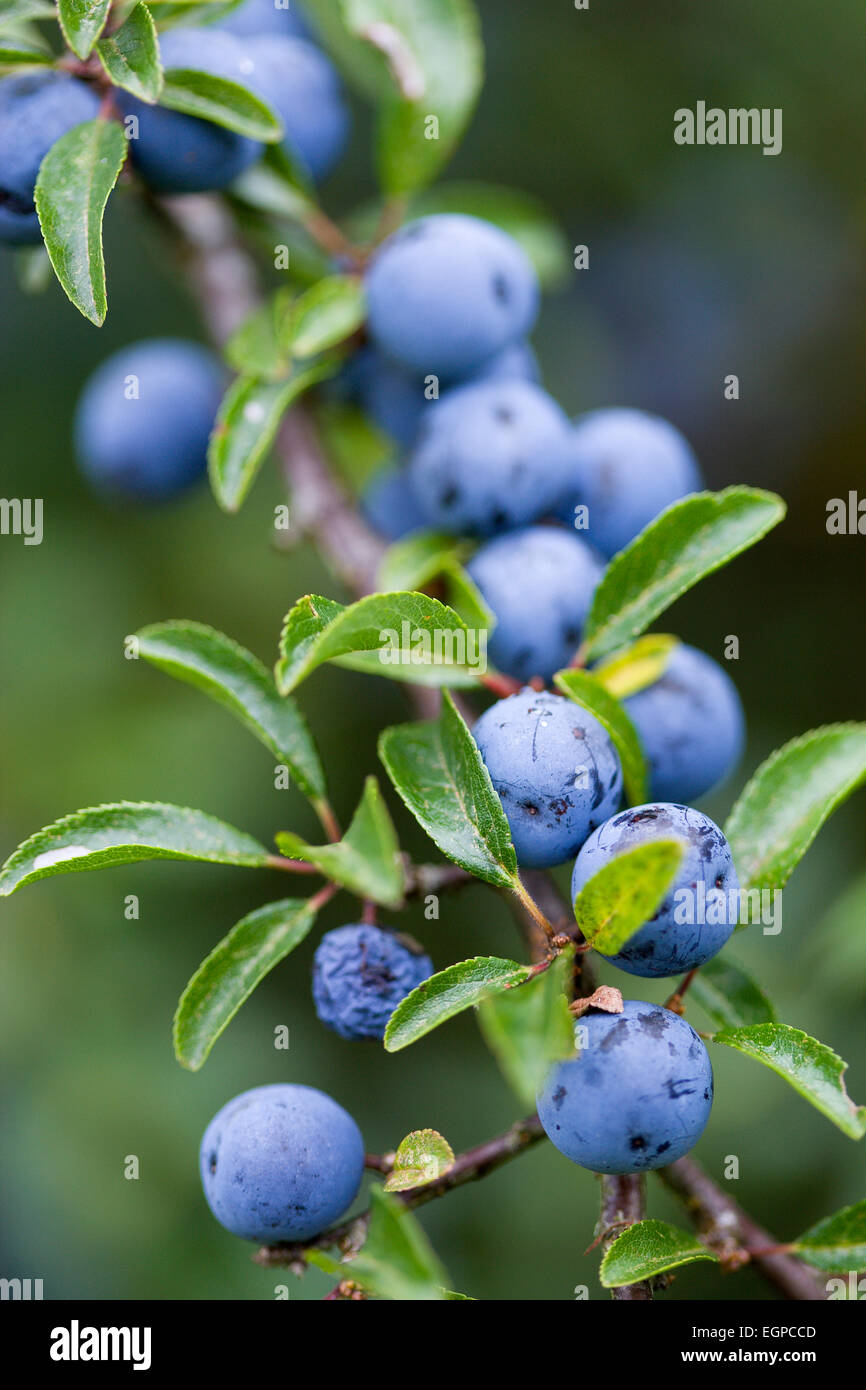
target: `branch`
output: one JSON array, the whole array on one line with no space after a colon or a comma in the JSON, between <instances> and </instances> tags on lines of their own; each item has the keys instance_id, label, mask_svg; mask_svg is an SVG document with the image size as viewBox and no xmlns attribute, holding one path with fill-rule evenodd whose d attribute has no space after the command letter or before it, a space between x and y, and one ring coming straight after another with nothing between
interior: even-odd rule
<instances>
[{"instance_id":1,"label":"branch","mask_svg":"<svg viewBox=\"0 0 866 1390\"><path fill-rule=\"evenodd\" d=\"M470 1182L484 1177L546 1137L537 1115L533 1114L504 1133L477 1146L458 1156L450 1169L439 1177L421 1186L392 1195L410 1209L420 1206ZM261 1248L254 1257L255 1262L265 1267L290 1267L295 1272L302 1272L306 1264L306 1252L338 1247L349 1259L361 1248L369 1225L371 1212L367 1211L358 1216L331 1228L312 1240L301 1244L278 1244ZM367 1166L372 1166L368 1155Z\"/></svg>"},{"instance_id":2,"label":"branch","mask_svg":"<svg viewBox=\"0 0 866 1390\"><path fill-rule=\"evenodd\" d=\"M691 1219L699 1233L719 1256L723 1266L734 1270L749 1260L789 1299L808 1301L825 1301L826 1290L807 1268L792 1256L781 1253L760 1253L778 1244L774 1237L761 1227L732 1199L728 1197L689 1156L656 1171L663 1183L685 1202Z\"/></svg>"},{"instance_id":3,"label":"branch","mask_svg":"<svg viewBox=\"0 0 866 1390\"><path fill-rule=\"evenodd\" d=\"M646 1215L645 1179L643 1174L628 1174L624 1175L601 1175L600 1239L605 1253L624 1229L644 1219ZM653 1301L652 1285L648 1280L611 1289L611 1298L616 1301Z\"/></svg>"},{"instance_id":4,"label":"branch","mask_svg":"<svg viewBox=\"0 0 866 1390\"><path fill-rule=\"evenodd\" d=\"M163 199L153 204L155 210L179 235L179 247L210 337L221 347L261 302L261 291L253 260L239 238L233 217L224 202L218 198L199 194Z\"/></svg>"},{"instance_id":5,"label":"branch","mask_svg":"<svg viewBox=\"0 0 866 1390\"><path fill-rule=\"evenodd\" d=\"M284 419L278 437L277 447L282 462L284 475L291 492L293 521L303 533L312 538L331 568L350 590L359 597L375 591L379 566L386 547L384 542L360 516L353 502L336 481L320 448L313 425L301 408L295 408Z\"/></svg>"},{"instance_id":6,"label":"branch","mask_svg":"<svg viewBox=\"0 0 866 1390\"><path fill-rule=\"evenodd\" d=\"M429 864L414 864L406 860L405 864L406 880L405 895L422 897L460 888L480 881L476 877L455 863Z\"/></svg>"}]
</instances>

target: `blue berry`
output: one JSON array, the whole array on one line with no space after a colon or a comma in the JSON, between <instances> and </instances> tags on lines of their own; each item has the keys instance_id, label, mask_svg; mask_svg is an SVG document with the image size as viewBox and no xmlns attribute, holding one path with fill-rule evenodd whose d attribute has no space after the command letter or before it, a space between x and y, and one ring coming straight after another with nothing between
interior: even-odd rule
<instances>
[{"instance_id":1,"label":"blue berry","mask_svg":"<svg viewBox=\"0 0 866 1390\"><path fill-rule=\"evenodd\" d=\"M672 651L666 669L658 680L626 699L624 704L641 740L650 770L650 794L653 799L691 803L723 781L732 771L741 756L744 740L744 716L738 692L724 668L698 649L681 644Z\"/></svg>"},{"instance_id":2,"label":"blue berry","mask_svg":"<svg viewBox=\"0 0 866 1390\"><path fill-rule=\"evenodd\" d=\"M589 837L577 856L572 877L573 899L603 866L620 854L657 839L680 839L686 849L677 877L653 917L634 934L618 954L606 958L628 973L649 978L670 976L696 968L718 953L728 940L739 920L739 882L726 836L710 818L689 807L668 803L652 803L629 809L611 818Z\"/></svg>"},{"instance_id":3,"label":"blue berry","mask_svg":"<svg viewBox=\"0 0 866 1390\"><path fill-rule=\"evenodd\" d=\"M264 35L273 36L309 38L309 30L295 3L277 5L274 0L244 0L244 2L217 23L216 27L245 39Z\"/></svg>"},{"instance_id":4,"label":"blue berry","mask_svg":"<svg viewBox=\"0 0 866 1390\"><path fill-rule=\"evenodd\" d=\"M367 278L369 329L373 340L385 354L422 377L432 372L443 381L470 376L508 345L527 335L538 313L539 288L535 271L520 245L504 231L480 219L459 214L435 214L407 224L386 241L373 259Z\"/></svg>"},{"instance_id":5,"label":"blue berry","mask_svg":"<svg viewBox=\"0 0 866 1390\"><path fill-rule=\"evenodd\" d=\"M563 478L561 518L573 525L575 505L587 505L589 514L588 540L608 558L623 548L668 505L702 487L701 473L691 448L677 429L663 419L641 411L628 409L605 409L591 412L579 418L555 457Z\"/></svg>"},{"instance_id":6,"label":"blue berry","mask_svg":"<svg viewBox=\"0 0 866 1390\"><path fill-rule=\"evenodd\" d=\"M555 672L567 666L580 642L583 625L603 567L589 546L574 534L553 526L536 526L498 536L481 547L466 567L497 620L488 645L490 658L501 671L526 683L535 675L548 682Z\"/></svg>"},{"instance_id":7,"label":"blue berry","mask_svg":"<svg viewBox=\"0 0 866 1390\"><path fill-rule=\"evenodd\" d=\"M351 1116L328 1095L304 1085L274 1084L247 1090L222 1107L207 1127L200 1148L200 1170L205 1196L214 1216L228 1230L241 1238L267 1243L309 1240L343 1215L358 1193L364 1167L364 1144L359 1128Z\"/></svg>"},{"instance_id":8,"label":"blue berry","mask_svg":"<svg viewBox=\"0 0 866 1390\"><path fill-rule=\"evenodd\" d=\"M245 50L255 69L246 79L247 83L281 118L285 131L284 142L288 153L314 181L320 181L331 171L342 153L349 131L349 116L338 74L328 58L313 44L301 38L270 36L246 39Z\"/></svg>"},{"instance_id":9,"label":"blue berry","mask_svg":"<svg viewBox=\"0 0 866 1390\"><path fill-rule=\"evenodd\" d=\"M388 1020L401 1000L433 973L432 960L406 938L372 925L351 924L325 933L315 951L313 973L313 996L317 1014L322 1022L346 1039L383 1038Z\"/></svg>"},{"instance_id":10,"label":"blue berry","mask_svg":"<svg viewBox=\"0 0 866 1390\"><path fill-rule=\"evenodd\" d=\"M131 159L145 184L158 193L184 193L223 189L261 155L262 145L214 123L142 101L117 88L117 99L126 117L134 116L138 123L137 138L130 138ZM160 50L164 68L193 68L249 88L254 65L242 40L217 28L174 29L160 35Z\"/></svg>"},{"instance_id":11,"label":"blue berry","mask_svg":"<svg viewBox=\"0 0 866 1390\"><path fill-rule=\"evenodd\" d=\"M480 716L472 732L508 820L518 860L525 867L549 867L567 861L592 831L614 812L622 799L622 775L618 756L605 730L591 714L573 702L554 694L526 690L495 703Z\"/></svg>"},{"instance_id":12,"label":"blue berry","mask_svg":"<svg viewBox=\"0 0 866 1390\"><path fill-rule=\"evenodd\" d=\"M662 1167L685 1155L699 1139L709 1119L713 1096L713 1075L707 1049L692 1027L681 1017L657 1005L627 999L620 1014L591 1011L581 1018L576 1031L582 1047L577 1056L556 1066L538 1096L538 1111L543 1127L556 1148L574 1162L595 1172L624 1174Z\"/></svg>"},{"instance_id":13,"label":"blue berry","mask_svg":"<svg viewBox=\"0 0 866 1390\"><path fill-rule=\"evenodd\" d=\"M155 339L138 343L114 353L90 377L78 403L74 425L75 446L81 470L97 490L120 497L156 501L172 498L205 474L208 441L225 382L219 361L199 344L171 339Z\"/></svg>"},{"instance_id":14,"label":"blue berry","mask_svg":"<svg viewBox=\"0 0 866 1390\"><path fill-rule=\"evenodd\" d=\"M373 421L403 447L409 447L413 442L421 424L437 406L437 401L448 397L448 389L443 390L441 396L428 399L426 380L392 362L375 348L371 347L360 353L355 381L359 403ZM472 382L517 379L537 383L539 376L537 361L530 345L523 340L502 350L471 378Z\"/></svg>"},{"instance_id":15,"label":"blue berry","mask_svg":"<svg viewBox=\"0 0 866 1390\"><path fill-rule=\"evenodd\" d=\"M34 199L34 190L41 162L53 144L76 125L94 119L98 114L100 103L96 90L79 80L60 72L30 71L0 80L0 241L15 244L39 243L41 235Z\"/></svg>"},{"instance_id":16,"label":"blue berry","mask_svg":"<svg viewBox=\"0 0 866 1390\"><path fill-rule=\"evenodd\" d=\"M361 498L361 508L368 522L384 537L390 541L395 541L412 532L424 528L427 522L410 487L404 470L395 468L385 468L376 474L367 486Z\"/></svg>"},{"instance_id":17,"label":"blue berry","mask_svg":"<svg viewBox=\"0 0 866 1390\"><path fill-rule=\"evenodd\" d=\"M431 526L456 534L490 535L533 522L553 510L557 493L558 473L548 460L568 426L567 418L553 399L539 387L523 380L475 382L450 391L426 418L408 462L411 485Z\"/></svg>"}]
</instances>

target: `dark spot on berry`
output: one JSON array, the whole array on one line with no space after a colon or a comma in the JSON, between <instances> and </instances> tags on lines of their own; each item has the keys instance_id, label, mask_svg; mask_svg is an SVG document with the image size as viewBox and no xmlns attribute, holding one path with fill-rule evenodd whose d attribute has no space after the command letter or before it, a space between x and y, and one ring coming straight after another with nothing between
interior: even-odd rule
<instances>
[{"instance_id":1,"label":"dark spot on berry","mask_svg":"<svg viewBox=\"0 0 866 1390\"><path fill-rule=\"evenodd\" d=\"M557 1110L559 1110L567 1096L567 1091L565 1087L559 1086L553 1094L552 1099L553 1103Z\"/></svg>"},{"instance_id":2,"label":"dark spot on berry","mask_svg":"<svg viewBox=\"0 0 866 1390\"><path fill-rule=\"evenodd\" d=\"M500 529L506 525L508 520L507 513L501 509L496 509L491 514L491 524L496 529Z\"/></svg>"},{"instance_id":3,"label":"dark spot on berry","mask_svg":"<svg viewBox=\"0 0 866 1390\"><path fill-rule=\"evenodd\" d=\"M657 1146L656 1153L657 1155L662 1154L670 1148L670 1141L666 1141Z\"/></svg>"},{"instance_id":4,"label":"dark spot on berry","mask_svg":"<svg viewBox=\"0 0 866 1390\"><path fill-rule=\"evenodd\" d=\"M641 1028L655 1038L659 1038L669 1025L666 1016L659 1007L648 1012L637 1016L638 1023Z\"/></svg>"},{"instance_id":5,"label":"dark spot on berry","mask_svg":"<svg viewBox=\"0 0 866 1390\"><path fill-rule=\"evenodd\" d=\"M217 1154L215 1150L209 1155L208 1162L208 1169L211 1175L215 1175L217 1168Z\"/></svg>"},{"instance_id":6,"label":"dark spot on berry","mask_svg":"<svg viewBox=\"0 0 866 1390\"><path fill-rule=\"evenodd\" d=\"M522 807L529 815L534 816L539 815L539 810L538 806L530 802L521 803Z\"/></svg>"},{"instance_id":7,"label":"dark spot on berry","mask_svg":"<svg viewBox=\"0 0 866 1390\"><path fill-rule=\"evenodd\" d=\"M646 1146L646 1139L641 1135L633 1136L630 1141L630 1148L634 1151L638 1151L643 1150Z\"/></svg>"},{"instance_id":8,"label":"dark spot on berry","mask_svg":"<svg viewBox=\"0 0 866 1390\"><path fill-rule=\"evenodd\" d=\"M691 1084L691 1078L686 1078L682 1079L668 1079L665 1083L670 1099L674 1100L686 1095L694 1094L694 1088Z\"/></svg>"},{"instance_id":9,"label":"dark spot on berry","mask_svg":"<svg viewBox=\"0 0 866 1390\"><path fill-rule=\"evenodd\" d=\"M506 277L502 274L495 274L491 281L494 296L500 303L507 304L510 299L510 288Z\"/></svg>"},{"instance_id":10,"label":"dark spot on berry","mask_svg":"<svg viewBox=\"0 0 866 1390\"><path fill-rule=\"evenodd\" d=\"M510 407L502 405L497 405L493 412L494 418L498 423L505 424L509 424L513 423L514 417L513 411Z\"/></svg>"},{"instance_id":11,"label":"dark spot on berry","mask_svg":"<svg viewBox=\"0 0 866 1390\"><path fill-rule=\"evenodd\" d=\"M580 637L580 631L576 626L568 625L563 630L563 640L570 645L577 645Z\"/></svg>"},{"instance_id":12,"label":"dark spot on berry","mask_svg":"<svg viewBox=\"0 0 866 1390\"><path fill-rule=\"evenodd\" d=\"M443 507L449 508L453 506L459 498L460 494L459 488L455 485L449 485L440 495L440 502Z\"/></svg>"}]
</instances>

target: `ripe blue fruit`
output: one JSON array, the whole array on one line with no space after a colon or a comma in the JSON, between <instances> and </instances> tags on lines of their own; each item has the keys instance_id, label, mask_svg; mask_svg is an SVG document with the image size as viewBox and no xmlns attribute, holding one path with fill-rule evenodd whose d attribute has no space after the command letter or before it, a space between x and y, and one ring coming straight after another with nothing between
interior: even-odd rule
<instances>
[{"instance_id":1,"label":"ripe blue fruit","mask_svg":"<svg viewBox=\"0 0 866 1390\"><path fill-rule=\"evenodd\" d=\"M591 714L573 702L552 693L525 690L495 703L483 713L471 730L508 820L518 860L525 867L549 867L563 862L573 855L593 829L610 816L621 802L622 776L619 758L605 730Z\"/></svg>"},{"instance_id":2,"label":"ripe blue fruit","mask_svg":"<svg viewBox=\"0 0 866 1390\"><path fill-rule=\"evenodd\" d=\"M294 3L277 5L274 0L245 0L245 2L219 22L216 27L243 38L255 37L263 35L309 38L309 30Z\"/></svg>"},{"instance_id":3,"label":"ripe blue fruit","mask_svg":"<svg viewBox=\"0 0 866 1390\"><path fill-rule=\"evenodd\" d=\"M410 223L389 238L374 257L367 276L370 333L380 350L421 377L433 372L443 381L470 376L502 349L528 334L537 315L539 295L537 276L522 247L504 231L480 219L460 214L435 214Z\"/></svg>"},{"instance_id":4,"label":"ripe blue fruit","mask_svg":"<svg viewBox=\"0 0 866 1390\"><path fill-rule=\"evenodd\" d=\"M313 996L318 1018L345 1039L383 1038L388 1020L401 1000L433 973L433 961L408 939L373 925L352 924L325 933L315 951L313 973Z\"/></svg>"},{"instance_id":5,"label":"ripe blue fruit","mask_svg":"<svg viewBox=\"0 0 866 1390\"><path fill-rule=\"evenodd\" d=\"M246 79L247 83L281 118L285 131L284 142L288 154L314 182L323 179L337 162L345 145L349 127L349 115L337 71L325 55L313 44L301 38L270 36L245 39L245 50L255 69Z\"/></svg>"},{"instance_id":6,"label":"ripe blue fruit","mask_svg":"<svg viewBox=\"0 0 866 1390\"><path fill-rule=\"evenodd\" d=\"M437 398L427 399L427 383L425 379L397 365L372 346L359 355L354 382L359 403L372 420L399 444L407 448L412 444L422 422L437 406ZM537 382L539 377L538 364L531 346L524 340L504 349L490 360L470 380L501 381L513 379ZM447 387L438 399L448 398Z\"/></svg>"},{"instance_id":7,"label":"ripe blue fruit","mask_svg":"<svg viewBox=\"0 0 866 1390\"><path fill-rule=\"evenodd\" d=\"M567 666L581 640L582 628L603 566L589 546L572 533L554 526L535 526L498 536L481 547L466 567L497 620L487 649L494 664L505 673L525 682L538 675L547 683L555 672Z\"/></svg>"},{"instance_id":8,"label":"ripe blue fruit","mask_svg":"<svg viewBox=\"0 0 866 1390\"><path fill-rule=\"evenodd\" d=\"M117 100L126 116L137 117L138 137L130 139L130 152L134 165L147 186L159 193L184 193L223 189L260 155L262 145L212 122L144 102L117 88ZM242 40L217 28L174 29L160 35L160 50L164 68L193 68L249 88L254 65Z\"/></svg>"},{"instance_id":9,"label":"ripe blue fruit","mask_svg":"<svg viewBox=\"0 0 866 1390\"><path fill-rule=\"evenodd\" d=\"M239 1237L264 1243L305 1240L319 1233L348 1209L359 1189L364 1167L364 1144L359 1128L351 1116L329 1096L305 1085L271 1084L245 1091L221 1108L205 1130L200 1149L200 1173L206 1199L214 1216L228 1230Z\"/></svg>"},{"instance_id":10,"label":"ripe blue fruit","mask_svg":"<svg viewBox=\"0 0 866 1390\"><path fill-rule=\"evenodd\" d=\"M376 474L367 486L361 498L361 509L368 522L387 540L394 541L425 527L426 523L423 513L410 487L405 470L398 468L385 468Z\"/></svg>"},{"instance_id":11,"label":"ripe blue fruit","mask_svg":"<svg viewBox=\"0 0 866 1390\"><path fill-rule=\"evenodd\" d=\"M698 649L684 644L674 648L661 678L624 700L626 708L640 738L650 770L650 794L653 799L691 803L729 776L741 756L744 740L744 715L738 692L724 668Z\"/></svg>"},{"instance_id":12,"label":"ripe blue fruit","mask_svg":"<svg viewBox=\"0 0 866 1390\"><path fill-rule=\"evenodd\" d=\"M455 534L490 535L530 523L551 511L556 500L558 473L548 460L568 427L567 416L543 389L524 380L474 382L450 391L426 417L408 461L410 482L430 525Z\"/></svg>"},{"instance_id":13,"label":"ripe blue fruit","mask_svg":"<svg viewBox=\"0 0 866 1390\"><path fill-rule=\"evenodd\" d=\"M685 852L673 884L651 920L645 923L617 954L606 958L628 973L651 978L668 976L691 970L709 960L726 944L739 920L739 882L727 840L717 825L708 817L693 808L671 803L651 803L623 811L599 827L586 841L576 859L572 879L572 899L602 867L620 854L657 839L680 839Z\"/></svg>"},{"instance_id":14,"label":"ripe blue fruit","mask_svg":"<svg viewBox=\"0 0 866 1390\"><path fill-rule=\"evenodd\" d=\"M34 199L34 189L41 161L54 143L76 125L94 119L98 114L100 102L96 89L64 73L31 71L0 80L0 241L16 244L38 243L41 235Z\"/></svg>"},{"instance_id":15,"label":"ripe blue fruit","mask_svg":"<svg viewBox=\"0 0 866 1390\"><path fill-rule=\"evenodd\" d=\"M698 462L683 435L667 421L642 411L627 409L602 409L587 414L577 419L556 458L563 480L561 515L569 524L574 524L576 504L587 505L589 513L588 540L608 558L624 547L667 506L687 494L700 489L702 482Z\"/></svg>"},{"instance_id":16,"label":"ripe blue fruit","mask_svg":"<svg viewBox=\"0 0 866 1390\"><path fill-rule=\"evenodd\" d=\"M684 1155L694 1146L708 1122L713 1098L713 1075L707 1049L692 1027L681 1017L660 1006L628 999L619 1014L590 1011L581 1018L576 1030L581 1049L577 1056L556 1066L538 1096L538 1114L545 1131L555 1147L574 1162L595 1172L625 1174L661 1167Z\"/></svg>"},{"instance_id":17,"label":"ripe blue fruit","mask_svg":"<svg viewBox=\"0 0 866 1390\"><path fill-rule=\"evenodd\" d=\"M75 448L81 470L97 490L114 496L156 501L171 498L205 474L208 439L220 401L225 377L217 359L199 344L171 339L146 340L118 351L101 364L87 382L76 409L74 425Z\"/></svg>"}]
</instances>

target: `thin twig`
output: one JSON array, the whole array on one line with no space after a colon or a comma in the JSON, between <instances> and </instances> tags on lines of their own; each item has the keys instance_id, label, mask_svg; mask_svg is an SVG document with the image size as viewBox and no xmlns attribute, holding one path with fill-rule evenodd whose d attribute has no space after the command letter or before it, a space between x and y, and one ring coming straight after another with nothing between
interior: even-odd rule
<instances>
[{"instance_id":1,"label":"thin twig","mask_svg":"<svg viewBox=\"0 0 866 1390\"><path fill-rule=\"evenodd\" d=\"M392 1194L408 1208L418 1207L472 1181L478 1180L508 1162L545 1137L540 1121L534 1113L502 1134L459 1155L452 1166L439 1177L418 1187ZM280 1244L261 1248L254 1257L255 1262L266 1267L288 1267L298 1270L303 1269L307 1250L337 1248L349 1257L359 1249L366 1235L371 1213L366 1212L324 1232L311 1241L299 1244Z\"/></svg>"},{"instance_id":2,"label":"thin twig","mask_svg":"<svg viewBox=\"0 0 866 1390\"><path fill-rule=\"evenodd\" d=\"M675 990L665 1002L664 1007L670 1011L682 1015L684 1011L682 1004L683 999L694 979L699 967L695 967L686 974Z\"/></svg>"},{"instance_id":3,"label":"thin twig","mask_svg":"<svg viewBox=\"0 0 866 1390\"><path fill-rule=\"evenodd\" d=\"M268 855L266 862L268 866L282 871L303 874L320 874L321 870L314 865L305 861L292 859L277 855Z\"/></svg>"},{"instance_id":4,"label":"thin twig","mask_svg":"<svg viewBox=\"0 0 866 1390\"><path fill-rule=\"evenodd\" d=\"M622 1175L601 1175L601 1202L599 1234L605 1253L621 1233L630 1226L644 1219L646 1214L645 1181L643 1174L626 1174ZM652 1286L648 1280L611 1289L611 1296L614 1301L651 1301L653 1297Z\"/></svg>"}]
</instances>

